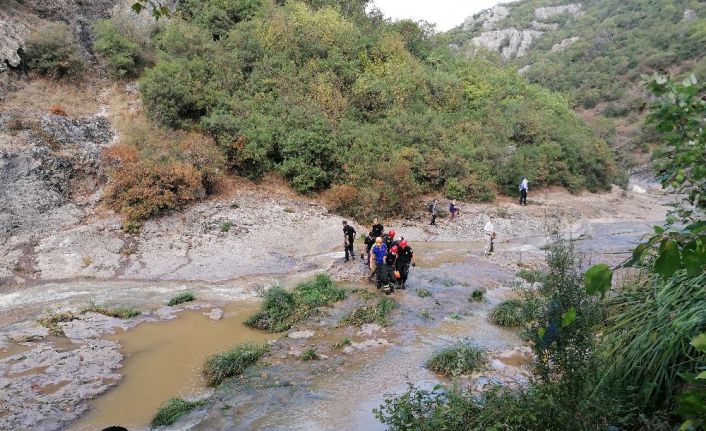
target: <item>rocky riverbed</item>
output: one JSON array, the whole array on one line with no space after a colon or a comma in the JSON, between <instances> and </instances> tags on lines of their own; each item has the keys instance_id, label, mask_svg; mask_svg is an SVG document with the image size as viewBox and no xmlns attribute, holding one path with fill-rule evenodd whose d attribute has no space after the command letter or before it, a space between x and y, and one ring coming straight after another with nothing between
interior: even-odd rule
<instances>
[{"instance_id":1,"label":"rocky riverbed","mask_svg":"<svg viewBox=\"0 0 706 431\"><path fill-rule=\"evenodd\" d=\"M183 309L198 307L217 318L223 306L243 298L251 298L275 283L292 285L318 272L328 272L352 291L348 299L316 315L279 339L256 372L218 388L205 407L192 413L174 429L342 429L380 429L371 412L386 393L403 391L408 380L427 387L445 381L422 367L429 354L459 338L470 337L491 353L490 366L483 372L466 377L466 383L479 389L489 383L520 384L527 379L528 352L515 332L488 324L487 312L502 299L517 293L517 270L542 266L548 228L557 227L573 236L577 248L593 260L612 261L624 257L636 241L664 216L663 196L616 190L607 194L570 195L559 190L531 194L529 207L520 207L510 200L486 205L461 204L461 217L453 221L441 219L436 227L430 227L424 213L418 219L385 221L415 246L419 265L412 273L408 289L392 295L398 305L388 327L339 325L341 318L353 308L376 301L382 294L362 281L367 273L363 261L342 262L340 218L314 201L304 200L265 184L263 190L245 182L231 195L211 200L147 223L139 236L123 235L117 218L89 204L82 210L93 214L57 232L34 233L37 246L27 250L36 266L24 283L8 284L0 297L0 402L11 407L0 419L0 428L60 429L86 412L91 400L120 382L123 357L119 343L105 338L112 333L177 317ZM125 321L93 313L77 313L90 303L136 307L144 314ZM35 321L47 311L71 311L79 318L59 324L65 337L53 336ZM482 228L489 215L496 216L499 234L494 256L484 257L486 242ZM203 301L187 307L162 307L170 296L189 290ZM467 301L470 291L480 288L487 290L486 301L478 304ZM299 359L304 349L315 349L322 360L305 362ZM333 348L346 336L352 341L347 347ZM82 256L92 256L90 264L84 263Z\"/></svg>"}]
</instances>

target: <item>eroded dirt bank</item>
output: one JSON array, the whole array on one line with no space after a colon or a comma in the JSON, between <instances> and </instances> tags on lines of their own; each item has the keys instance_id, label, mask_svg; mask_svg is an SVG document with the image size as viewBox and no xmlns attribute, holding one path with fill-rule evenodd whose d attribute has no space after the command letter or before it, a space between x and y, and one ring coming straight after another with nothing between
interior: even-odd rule
<instances>
[{"instance_id":1,"label":"eroded dirt bank","mask_svg":"<svg viewBox=\"0 0 706 431\"><path fill-rule=\"evenodd\" d=\"M527 377L520 358L527 355L516 333L488 324L486 312L502 299L512 294L518 268L542 266L548 227L557 225L577 239L576 246L593 260L618 262L638 239L664 217L663 197L615 190L609 194L572 196L560 191L530 195L530 207L520 207L509 201L488 205L462 205L462 218L430 228L423 213L418 220L385 221L415 246L420 265L412 272L408 290L393 294L398 306L391 316L389 327L339 325L340 319L355 307L375 301L382 295L371 286L359 284L366 271L361 261L342 263L340 217L329 213L320 205L273 190L260 190L245 184L229 197L206 202L147 224L138 237L123 237L117 218L95 214L79 226L70 227L41 239L35 255L39 274L30 284L10 286L0 297L0 402L11 407L0 419L0 428L62 429L88 410L91 400L120 381L123 354L118 343L105 335L178 316L180 309L198 307L209 313L243 298L251 298L276 282L293 285L317 272L326 271L353 291L348 299L300 324L274 344L263 364L241 379L233 380L218 388L206 406L185 418L175 429L379 429L371 411L387 392L403 391L408 380L427 386L443 381L422 366L432 352L456 339L470 337L492 354L489 369L466 379L478 387L493 381L521 383ZM89 313L61 325L67 337L51 337L36 321L46 309L78 311L92 301L104 305L137 307L144 314L126 321ZM485 240L482 227L490 214L496 215L499 234L495 256L484 258ZM194 291L201 302L175 308L162 306L174 293ZM484 303L470 303L466 297L475 288L488 289ZM306 348L314 348L323 359L303 363L299 357ZM101 245L112 236L123 243L113 251ZM351 346L332 348L345 337L351 338ZM81 256L92 255L96 257L86 266ZM417 295L423 289L431 293L427 298ZM227 220L230 229L220 229Z\"/></svg>"}]
</instances>

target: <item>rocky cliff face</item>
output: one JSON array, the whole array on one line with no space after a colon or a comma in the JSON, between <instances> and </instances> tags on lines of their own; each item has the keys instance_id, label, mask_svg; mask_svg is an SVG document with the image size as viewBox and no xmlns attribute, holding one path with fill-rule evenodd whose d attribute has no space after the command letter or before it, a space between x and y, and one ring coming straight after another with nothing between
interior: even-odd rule
<instances>
[{"instance_id":1,"label":"rocky cliff face","mask_svg":"<svg viewBox=\"0 0 706 431\"><path fill-rule=\"evenodd\" d=\"M0 249L3 255L0 271L0 281L16 274L29 271L31 266L25 261L27 248L36 242L41 234L62 229L81 220L83 216L82 207L97 202L97 196L92 196L101 180L99 157L102 149L111 142L112 134L106 117L98 116L77 120L57 115L46 114L37 118L28 117L17 113L2 113L0 117Z\"/></svg>"},{"instance_id":2,"label":"rocky cliff face","mask_svg":"<svg viewBox=\"0 0 706 431\"><path fill-rule=\"evenodd\" d=\"M548 32L556 31L560 28L560 24L553 21L560 18L569 17L580 17L583 5L576 3L566 5L536 8L534 11L532 20L521 26L514 25L509 27L504 27L510 15L510 8L506 6L496 6L467 19L461 27L464 32L474 34L468 46L458 48L464 48L471 53L479 48L487 49L501 54L504 59L508 60L526 55L529 49L536 41ZM556 49L561 49L576 41L572 40L562 44Z\"/></svg>"}]
</instances>

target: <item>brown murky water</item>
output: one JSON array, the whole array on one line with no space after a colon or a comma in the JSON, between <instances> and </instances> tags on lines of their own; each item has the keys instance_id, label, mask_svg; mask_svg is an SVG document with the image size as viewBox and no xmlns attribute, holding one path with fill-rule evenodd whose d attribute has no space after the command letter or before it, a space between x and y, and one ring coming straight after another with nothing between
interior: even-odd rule
<instances>
[{"instance_id":1,"label":"brown murky water","mask_svg":"<svg viewBox=\"0 0 706 431\"><path fill-rule=\"evenodd\" d=\"M133 431L147 428L159 405L164 401L174 397L198 396L207 390L200 372L205 359L212 354L229 348L236 344L249 341L262 342L275 338L272 334L251 329L241 323L260 306L256 301L234 303L224 308L225 316L221 321L212 321L200 311L192 311L181 313L178 318L170 321L145 324L109 338L120 343L126 357L123 368L118 371L124 376L118 386L90 403L90 412L70 428L77 430L99 430L111 425L121 425Z\"/></svg>"}]
</instances>

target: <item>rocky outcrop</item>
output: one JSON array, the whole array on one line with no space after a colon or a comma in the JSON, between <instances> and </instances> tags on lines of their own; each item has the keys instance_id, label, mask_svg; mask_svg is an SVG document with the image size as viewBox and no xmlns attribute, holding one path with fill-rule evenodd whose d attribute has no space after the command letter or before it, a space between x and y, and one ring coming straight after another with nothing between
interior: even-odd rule
<instances>
[{"instance_id":1,"label":"rocky outcrop","mask_svg":"<svg viewBox=\"0 0 706 431\"><path fill-rule=\"evenodd\" d=\"M579 16L582 11L582 4L573 3L568 5L538 8L534 10L534 20L518 27L502 28L502 23L510 16L512 6L496 6L467 19L461 27L462 31L478 34L470 40L470 46L466 45L468 53L472 55L477 48L481 47L499 53L506 60L525 56L537 39L543 36L547 33L556 31L560 28L560 24L551 20L557 17L566 15L573 16ZM570 38L557 45L556 50L561 50L575 42L575 38Z\"/></svg>"},{"instance_id":2,"label":"rocky outcrop","mask_svg":"<svg viewBox=\"0 0 706 431\"><path fill-rule=\"evenodd\" d=\"M463 31L472 31L479 28L485 31L491 31L496 29L499 22L509 15L509 9L504 6L495 6L495 7L485 10L474 16L467 18L463 25Z\"/></svg>"},{"instance_id":3,"label":"rocky outcrop","mask_svg":"<svg viewBox=\"0 0 706 431\"><path fill-rule=\"evenodd\" d=\"M483 47L492 51L498 52L507 60L517 57L523 57L535 39L541 36L544 32L533 30L518 30L512 27L511 29L499 30L483 33L479 36L472 39L471 43L477 47Z\"/></svg>"},{"instance_id":4,"label":"rocky outcrop","mask_svg":"<svg viewBox=\"0 0 706 431\"><path fill-rule=\"evenodd\" d=\"M563 15L567 15L576 16L581 12L582 8L581 4L573 3L575 4L570 4L561 6L549 7L543 7L535 9L534 14L536 20L541 21L547 21L558 16Z\"/></svg>"},{"instance_id":5,"label":"rocky outcrop","mask_svg":"<svg viewBox=\"0 0 706 431\"><path fill-rule=\"evenodd\" d=\"M81 208L97 188L100 181L100 155L103 148L111 142L112 132L105 117L98 116L77 120L57 115L46 114L36 119L18 113L0 113L0 253L0 279L8 277L13 269L22 269L22 258L27 258L39 237L77 223L85 215Z\"/></svg>"},{"instance_id":6,"label":"rocky outcrop","mask_svg":"<svg viewBox=\"0 0 706 431\"><path fill-rule=\"evenodd\" d=\"M551 48L551 52L555 52L563 50L569 47L581 39L578 37L570 37L572 38L565 39L560 42L561 43L556 44Z\"/></svg>"},{"instance_id":7,"label":"rocky outcrop","mask_svg":"<svg viewBox=\"0 0 706 431\"><path fill-rule=\"evenodd\" d=\"M683 21L689 23L687 22L692 22L698 19L698 15L696 13L693 9L686 9L684 12L683 17Z\"/></svg>"},{"instance_id":8,"label":"rocky outcrop","mask_svg":"<svg viewBox=\"0 0 706 431\"><path fill-rule=\"evenodd\" d=\"M24 41L29 33L29 29L22 23L12 20L0 11L0 73L6 71L8 67L17 67L20 63L21 59L18 52L24 47Z\"/></svg>"}]
</instances>

